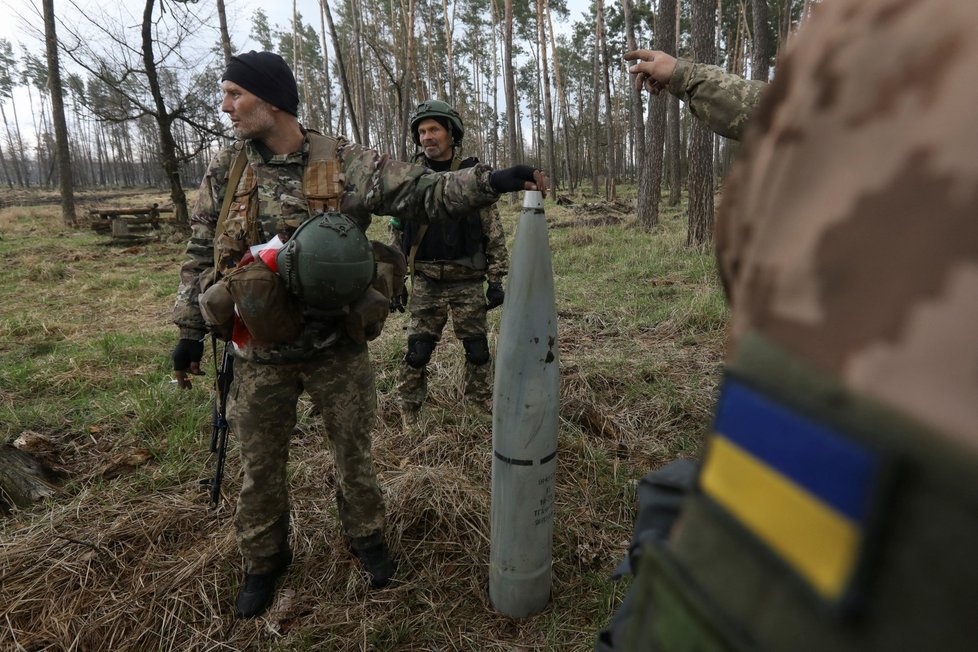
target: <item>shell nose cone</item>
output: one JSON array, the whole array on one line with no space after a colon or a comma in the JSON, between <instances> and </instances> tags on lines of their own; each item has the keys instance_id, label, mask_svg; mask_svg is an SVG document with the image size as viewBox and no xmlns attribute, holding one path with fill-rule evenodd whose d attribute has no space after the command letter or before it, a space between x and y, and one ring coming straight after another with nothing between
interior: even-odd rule
<instances>
[{"instance_id":1,"label":"shell nose cone","mask_svg":"<svg viewBox=\"0 0 978 652\"><path fill-rule=\"evenodd\" d=\"M543 194L539 191L531 191L529 190L524 192L524 197L522 207L524 209L542 210L544 206Z\"/></svg>"}]
</instances>

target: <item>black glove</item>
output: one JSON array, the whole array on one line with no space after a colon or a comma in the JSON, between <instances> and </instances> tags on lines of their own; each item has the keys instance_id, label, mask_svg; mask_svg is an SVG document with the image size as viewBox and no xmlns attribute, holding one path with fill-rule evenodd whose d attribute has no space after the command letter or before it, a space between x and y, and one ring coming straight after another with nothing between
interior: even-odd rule
<instances>
[{"instance_id":1,"label":"black glove","mask_svg":"<svg viewBox=\"0 0 978 652\"><path fill-rule=\"evenodd\" d=\"M502 285L497 282L489 282L486 293L487 305L486 304L487 311L493 309L503 304L505 295Z\"/></svg>"},{"instance_id":2,"label":"black glove","mask_svg":"<svg viewBox=\"0 0 978 652\"><path fill-rule=\"evenodd\" d=\"M512 167L498 170L491 172L489 178L489 183L496 192L500 194L524 190L524 184L527 182L535 182L534 175L536 168L526 165L517 165Z\"/></svg>"},{"instance_id":3,"label":"black glove","mask_svg":"<svg viewBox=\"0 0 978 652\"><path fill-rule=\"evenodd\" d=\"M198 340L180 338L171 355L175 371L189 371L192 363L197 363L194 368L198 368L203 355L203 342Z\"/></svg>"}]
</instances>

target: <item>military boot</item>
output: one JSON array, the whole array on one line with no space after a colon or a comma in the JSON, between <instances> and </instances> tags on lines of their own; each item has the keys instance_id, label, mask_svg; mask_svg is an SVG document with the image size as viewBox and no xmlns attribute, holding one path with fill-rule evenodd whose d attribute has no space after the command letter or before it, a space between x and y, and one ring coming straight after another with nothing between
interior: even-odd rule
<instances>
[{"instance_id":1,"label":"military boot","mask_svg":"<svg viewBox=\"0 0 978 652\"><path fill-rule=\"evenodd\" d=\"M237 595L236 602L236 615L240 618L251 618L259 615L264 612L273 601L277 581L285 572L292 559L291 550L281 554L277 565L271 572L259 574L246 573L243 583Z\"/></svg>"},{"instance_id":2,"label":"military boot","mask_svg":"<svg viewBox=\"0 0 978 652\"><path fill-rule=\"evenodd\" d=\"M401 415L402 425L404 432L410 432L417 429L419 424L419 410L405 407L401 408Z\"/></svg>"},{"instance_id":3,"label":"military boot","mask_svg":"<svg viewBox=\"0 0 978 652\"><path fill-rule=\"evenodd\" d=\"M350 540L350 547L369 577L371 585L375 588L381 588L387 586L391 581L397 568L390 555L382 533L378 532L374 534L363 537L354 538Z\"/></svg>"}]
</instances>

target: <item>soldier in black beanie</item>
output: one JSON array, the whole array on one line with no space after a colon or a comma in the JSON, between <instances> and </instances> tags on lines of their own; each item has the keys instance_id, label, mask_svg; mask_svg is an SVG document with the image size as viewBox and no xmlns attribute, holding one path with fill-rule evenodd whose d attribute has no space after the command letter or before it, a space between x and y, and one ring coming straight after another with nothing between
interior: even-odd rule
<instances>
[{"instance_id":1,"label":"soldier in black beanie","mask_svg":"<svg viewBox=\"0 0 978 652\"><path fill-rule=\"evenodd\" d=\"M274 53L252 51L231 58L222 77L222 111L228 115L238 141L222 150L211 163L203 179L191 217L192 233L172 315L181 335L171 357L180 388L191 388L189 375L200 373L203 341L209 327L199 302L201 291L246 260L250 247L275 239L287 241L302 224L326 211L341 211L365 231L373 214L420 220L460 219L497 201L500 193L518 190L546 190L546 176L526 165L495 171L483 164L455 172L435 173L424 167L400 163L375 151L303 128L298 119L298 94L294 75L284 60ZM323 483L335 492L344 538L374 588L390 584L396 569L384 536L385 506L371 455L371 432L376 419L376 389L366 343L369 324L360 325L311 309L305 317L302 334L292 341L262 342L236 323L233 336L234 378L227 405L227 419L239 445L243 478L234 517L237 542L245 564L245 576L234 603L239 617L254 617L269 607L277 584L293 559L289 538L288 453L299 393L306 391L320 410L337 469L335 484Z\"/></svg>"},{"instance_id":2,"label":"soldier in black beanie","mask_svg":"<svg viewBox=\"0 0 978 652\"><path fill-rule=\"evenodd\" d=\"M292 71L282 57L274 53L250 51L230 58L221 80L233 82L274 106L294 116L298 115L298 90Z\"/></svg>"}]
</instances>

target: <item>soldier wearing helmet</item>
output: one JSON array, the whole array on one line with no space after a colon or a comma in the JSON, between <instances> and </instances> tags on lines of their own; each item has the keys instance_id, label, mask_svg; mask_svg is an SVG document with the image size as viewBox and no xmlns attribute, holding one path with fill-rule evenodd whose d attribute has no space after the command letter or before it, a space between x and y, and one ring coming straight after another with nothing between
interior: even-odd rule
<instances>
[{"instance_id":1,"label":"soldier wearing helmet","mask_svg":"<svg viewBox=\"0 0 978 652\"><path fill-rule=\"evenodd\" d=\"M243 478L234 517L237 542L245 563L245 577L235 602L238 617L256 617L273 602L276 583L293 559L289 539L290 508L286 468L299 395L305 390L320 412L335 456L336 478L322 488L335 491L343 533L374 588L390 583L395 569L384 538L384 504L371 456L371 435L376 409L374 378L365 342L351 333L346 320L350 301L364 281L363 268L371 271L370 253L356 229L365 231L373 214L394 215L424 221L463 218L496 201L500 192L547 187L541 172L523 166L495 171L479 164L454 174L435 174L421 166L398 163L374 151L303 128L298 121L298 93L293 73L281 57L269 52L248 52L231 58L222 77L223 109L239 141L221 151L212 161L201 184L191 216L192 233L172 315L181 335L171 357L179 386L190 389L188 374L199 373L204 337L209 327L201 313L200 296L214 282L227 283L243 269L283 265L282 273L301 310L296 333L270 341L257 336L241 337L235 324L234 377L227 408L231 428L239 443ZM256 302L251 294L235 306L238 313L249 312L274 328L275 316L262 315L262 306L292 303ZM298 241L284 247L282 256L270 256L266 245L288 243L296 232ZM323 219L303 231L303 224L331 212L341 212L345 218Z\"/></svg>"},{"instance_id":2,"label":"soldier wearing helmet","mask_svg":"<svg viewBox=\"0 0 978 652\"><path fill-rule=\"evenodd\" d=\"M457 221L426 225L391 220L393 240L407 256L412 288L409 304L410 320L406 353L401 363L398 387L398 397L404 428L416 427L420 408L427 395L427 365L450 315L456 337L462 342L465 358L465 397L481 409L491 410L492 380L486 316L487 311L502 304L504 297L502 279L507 272L508 258L503 230L497 209L492 206L476 211ZM410 127L414 142L421 150L415 159L430 169L440 171L465 169L478 165L478 158L461 158L459 147L464 135L463 121L453 107L443 101L430 100L419 104L411 118Z\"/></svg>"}]
</instances>

